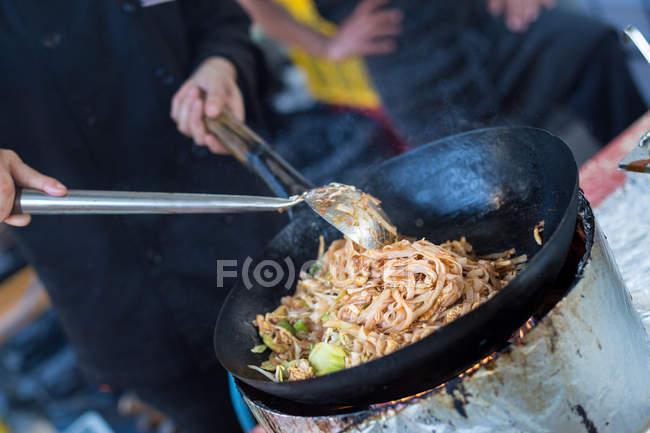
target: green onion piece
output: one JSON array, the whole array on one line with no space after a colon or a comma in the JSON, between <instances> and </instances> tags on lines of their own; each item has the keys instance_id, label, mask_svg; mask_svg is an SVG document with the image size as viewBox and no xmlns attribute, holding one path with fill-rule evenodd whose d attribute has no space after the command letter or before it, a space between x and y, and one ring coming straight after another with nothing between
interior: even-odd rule
<instances>
[{"instance_id":1,"label":"green onion piece","mask_svg":"<svg viewBox=\"0 0 650 433\"><path fill-rule=\"evenodd\" d=\"M256 353L262 353L266 350L268 346L264 344L260 345L258 345L254 346L251 350L251 352Z\"/></svg>"},{"instance_id":2,"label":"green onion piece","mask_svg":"<svg viewBox=\"0 0 650 433\"><path fill-rule=\"evenodd\" d=\"M285 305L281 305L272 312L273 315L280 316L286 316L286 307Z\"/></svg>"},{"instance_id":3,"label":"green onion piece","mask_svg":"<svg viewBox=\"0 0 650 433\"><path fill-rule=\"evenodd\" d=\"M278 381L279 382L283 382L284 380L289 378L289 374L288 373L284 367L280 365L278 365L275 372L275 376Z\"/></svg>"},{"instance_id":4,"label":"green onion piece","mask_svg":"<svg viewBox=\"0 0 650 433\"><path fill-rule=\"evenodd\" d=\"M299 319L294 325L295 330L298 331L305 332L309 332L309 329L302 319Z\"/></svg>"},{"instance_id":5,"label":"green onion piece","mask_svg":"<svg viewBox=\"0 0 650 433\"><path fill-rule=\"evenodd\" d=\"M311 343L310 342L309 347L310 352L313 350L314 346L314 345L315 344Z\"/></svg>"},{"instance_id":6,"label":"green onion piece","mask_svg":"<svg viewBox=\"0 0 650 433\"><path fill-rule=\"evenodd\" d=\"M309 274L313 276L322 268L321 264L317 261L311 266L309 270Z\"/></svg>"},{"instance_id":7,"label":"green onion piece","mask_svg":"<svg viewBox=\"0 0 650 433\"><path fill-rule=\"evenodd\" d=\"M272 350L276 352L280 352L282 348L273 342L273 338L271 334L264 334L262 338L264 344Z\"/></svg>"},{"instance_id":8,"label":"green onion piece","mask_svg":"<svg viewBox=\"0 0 650 433\"><path fill-rule=\"evenodd\" d=\"M294 368L298 361L299 360L294 360L283 363L284 370L285 369Z\"/></svg>"},{"instance_id":9,"label":"green onion piece","mask_svg":"<svg viewBox=\"0 0 650 433\"><path fill-rule=\"evenodd\" d=\"M308 358L317 375L321 375L337 371L345 368L345 359L346 353L341 347L326 343L320 342L315 345Z\"/></svg>"},{"instance_id":10,"label":"green onion piece","mask_svg":"<svg viewBox=\"0 0 650 433\"><path fill-rule=\"evenodd\" d=\"M273 371L273 373L276 369L276 365L270 361L265 361L260 364L260 366L261 368L268 371Z\"/></svg>"},{"instance_id":11,"label":"green onion piece","mask_svg":"<svg viewBox=\"0 0 650 433\"><path fill-rule=\"evenodd\" d=\"M280 320L278 323L278 325L285 329L293 335L295 336L295 330L293 326L287 321L285 320Z\"/></svg>"},{"instance_id":12,"label":"green onion piece","mask_svg":"<svg viewBox=\"0 0 650 433\"><path fill-rule=\"evenodd\" d=\"M327 322L325 321L329 320L329 313L324 314L321 318L321 321L323 322Z\"/></svg>"}]
</instances>

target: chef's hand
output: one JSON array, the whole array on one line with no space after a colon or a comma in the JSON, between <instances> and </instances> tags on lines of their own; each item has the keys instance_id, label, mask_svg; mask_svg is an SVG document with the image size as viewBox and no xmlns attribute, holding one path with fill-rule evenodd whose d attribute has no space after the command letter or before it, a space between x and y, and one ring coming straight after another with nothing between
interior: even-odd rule
<instances>
[{"instance_id":1,"label":"chef's hand","mask_svg":"<svg viewBox=\"0 0 650 433\"><path fill-rule=\"evenodd\" d=\"M22 161L14 151L5 149L0 149L0 221L15 226L26 226L31 220L30 214L10 215L14 205L15 189L15 184L27 188L38 190L52 196L64 196L68 193L66 187L57 180L53 178L43 175L22 162Z\"/></svg>"},{"instance_id":2,"label":"chef's hand","mask_svg":"<svg viewBox=\"0 0 650 433\"><path fill-rule=\"evenodd\" d=\"M543 8L552 9L555 5L555 0L486 0L489 11L495 16L503 15L507 27L513 32L519 33L526 31L530 24L537 20Z\"/></svg>"},{"instance_id":3,"label":"chef's hand","mask_svg":"<svg viewBox=\"0 0 650 433\"><path fill-rule=\"evenodd\" d=\"M236 82L237 75L236 70L232 63L223 57L212 57L205 60L196 70L193 74L180 88L173 97L171 109L171 116L176 122L180 132L194 139L195 143L200 146L206 146L215 154L228 154L227 150L213 135L206 133L202 118L204 114L208 117L216 117L224 107L229 108L233 115L240 121L244 120L244 107L243 98ZM205 93L205 102L200 96L201 88Z\"/></svg>"},{"instance_id":4,"label":"chef's hand","mask_svg":"<svg viewBox=\"0 0 650 433\"><path fill-rule=\"evenodd\" d=\"M326 56L333 61L339 61L350 57L383 54L393 52L396 46L394 38L401 33L402 12L397 9L383 9L389 0L362 0L356 7L349 17L342 23L337 34L330 39L326 51Z\"/></svg>"}]
</instances>

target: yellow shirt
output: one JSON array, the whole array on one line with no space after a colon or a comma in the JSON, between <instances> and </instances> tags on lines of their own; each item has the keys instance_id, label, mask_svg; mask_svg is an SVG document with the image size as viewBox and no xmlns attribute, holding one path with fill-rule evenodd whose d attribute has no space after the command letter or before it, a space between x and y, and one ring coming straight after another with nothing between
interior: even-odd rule
<instances>
[{"instance_id":1,"label":"yellow shirt","mask_svg":"<svg viewBox=\"0 0 650 433\"><path fill-rule=\"evenodd\" d=\"M372 109L379 108L381 101L373 87L362 58L353 58L339 62L335 62L309 55L306 51L298 47L290 47L289 54L293 62L305 72L308 89L315 99L323 103L351 106L358 108ZM321 17L317 10L313 0L274 0L280 4L298 21L326 35L331 35L336 32L337 26Z\"/></svg>"}]
</instances>

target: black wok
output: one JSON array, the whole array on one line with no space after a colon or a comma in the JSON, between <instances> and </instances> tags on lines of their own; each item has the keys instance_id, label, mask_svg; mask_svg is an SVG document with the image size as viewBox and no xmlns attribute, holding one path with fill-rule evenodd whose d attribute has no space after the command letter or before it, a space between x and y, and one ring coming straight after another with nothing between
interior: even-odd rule
<instances>
[{"instance_id":1,"label":"black wok","mask_svg":"<svg viewBox=\"0 0 650 433\"><path fill-rule=\"evenodd\" d=\"M515 248L529 257L527 267L497 295L476 309L420 341L386 356L356 367L308 380L277 383L270 382L247 365L258 365L268 357L268 353L254 354L249 349L262 343L252 322L255 315L273 310L280 304L280 298L294 292L295 281L284 280L271 287L264 287L252 278L241 279L228 295L217 322L214 340L216 353L223 366L239 379L262 391L297 402L343 405L389 401L435 387L499 348L531 315L564 263L576 223L578 180L576 164L568 147L559 139L542 130L520 127L508 127L479 130L442 139L392 159L372 169L356 185L382 200L384 209L402 234L426 238L437 243L466 236L477 252L484 254ZM341 236L317 216L303 213L277 235L257 260L275 260L287 267L284 258L289 257L297 267L316 257L319 235L324 235L327 244ZM533 227L545 220L543 246L538 245L533 238Z\"/></svg>"}]
</instances>

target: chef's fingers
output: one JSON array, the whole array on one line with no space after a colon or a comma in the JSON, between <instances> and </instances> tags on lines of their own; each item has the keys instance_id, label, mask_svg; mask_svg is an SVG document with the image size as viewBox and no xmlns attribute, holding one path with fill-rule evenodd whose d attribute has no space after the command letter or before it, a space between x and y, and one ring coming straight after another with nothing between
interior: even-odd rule
<instances>
[{"instance_id":1,"label":"chef's fingers","mask_svg":"<svg viewBox=\"0 0 650 433\"><path fill-rule=\"evenodd\" d=\"M67 188L60 182L56 179L42 174L27 165L12 151L4 150L2 156L8 165L9 173L15 183L23 187L34 189L44 192L49 195L56 196L65 196L67 193Z\"/></svg>"},{"instance_id":2,"label":"chef's fingers","mask_svg":"<svg viewBox=\"0 0 650 433\"><path fill-rule=\"evenodd\" d=\"M514 32L522 32L525 28L524 16L525 8L524 3L528 0L509 0L507 5L507 9L505 15L506 24L509 29Z\"/></svg>"},{"instance_id":3,"label":"chef's fingers","mask_svg":"<svg viewBox=\"0 0 650 433\"><path fill-rule=\"evenodd\" d=\"M212 153L217 154L229 154L229 152L225 146L212 134L206 134L205 141L206 145Z\"/></svg>"},{"instance_id":4,"label":"chef's fingers","mask_svg":"<svg viewBox=\"0 0 650 433\"><path fill-rule=\"evenodd\" d=\"M2 149L0 153L0 220L12 225L21 226L27 225L30 220L29 215L14 216L10 216L14 204L15 194L15 184L28 188L35 189L56 196L62 196L67 193L67 189L57 180L53 178L42 174L23 163L16 153L10 150Z\"/></svg>"},{"instance_id":5,"label":"chef's fingers","mask_svg":"<svg viewBox=\"0 0 650 433\"><path fill-rule=\"evenodd\" d=\"M225 83L221 83L223 84L217 87L206 92L204 112L207 117L213 118L219 115L227 101L228 93Z\"/></svg>"},{"instance_id":6,"label":"chef's fingers","mask_svg":"<svg viewBox=\"0 0 650 433\"><path fill-rule=\"evenodd\" d=\"M10 214L13 208L15 193L15 189L14 182L6 166L0 172L0 221L4 221Z\"/></svg>"},{"instance_id":7,"label":"chef's fingers","mask_svg":"<svg viewBox=\"0 0 650 433\"><path fill-rule=\"evenodd\" d=\"M12 215L8 217L4 220L5 223L16 227L22 227L28 225L31 221L31 215L27 214L19 214L17 215Z\"/></svg>"},{"instance_id":8,"label":"chef's fingers","mask_svg":"<svg viewBox=\"0 0 650 433\"><path fill-rule=\"evenodd\" d=\"M532 23L536 21L540 13L543 6L541 0L530 0L525 2L524 6L523 17L524 25L524 29L527 29Z\"/></svg>"},{"instance_id":9,"label":"chef's fingers","mask_svg":"<svg viewBox=\"0 0 650 433\"><path fill-rule=\"evenodd\" d=\"M175 120L177 120L181 103L184 99L187 92L192 88L193 84L191 80L187 80L175 94L173 97L170 112L170 116Z\"/></svg>"},{"instance_id":10,"label":"chef's fingers","mask_svg":"<svg viewBox=\"0 0 650 433\"><path fill-rule=\"evenodd\" d=\"M227 107L236 119L243 122L244 120L245 112L242 94L236 84L237 83L232 82L229 88L225 87L218 92L213 92L212 94L215 99L219 99L220 106L217 113L220 113L223 109L223 107ZM212 153L219 154L229 154L230 152L217 137L208 133L204 135L205 143ZM214 112L205 107L206 116L209 116L208 111L211 115Z\"/></svg>"},{"instance_id":11,"label":"chef's fingers","mask_svg":"<svg viewBox=\"0 0 650 433\"><path fill-rule=\"evenodd\" d=\"M243 98L242 94L237 85L234 83L230 90L228 97L228 107L231 111L235 118L241 122L244 122L245 118L245 110Z\"/></svg>"},{"instance_id":12,"label":"chef's fingers","mask_svg":"<svg viewBox=\"0 0 650 433\"><path fill-rule=\"evenodd\" d=\"M196 99L192 104L190 109L189 118L189 125L192 136L196 144L200 146L205 145L205 130L203 124L203 101L200 99Z\"/></svg>"},{"instance_id":13,"label":"chef's fingers","mask_svg":"<svg viewBox=\"0 0 650 433\"><path fill-rule=\"evenodd\" d=\"M181 102L178 110L177 127L179 131L185 135L189 136L191 135L190 124L190 113L192 105L194 101L199 100L199 93L198 88L194 87L187 92L185 96Z\"/></svg>"},{"instance_id":14,"label":"chef's fingers","mask_svg":"<svg viewBox=\"0 0 650 433\"><path fill-rule=\"evenodd\" d=\"M489 11L494 15L501 15L504 13L505 7L505 0L487 0L487 6Z\"/></svg>"}]
</instances>

